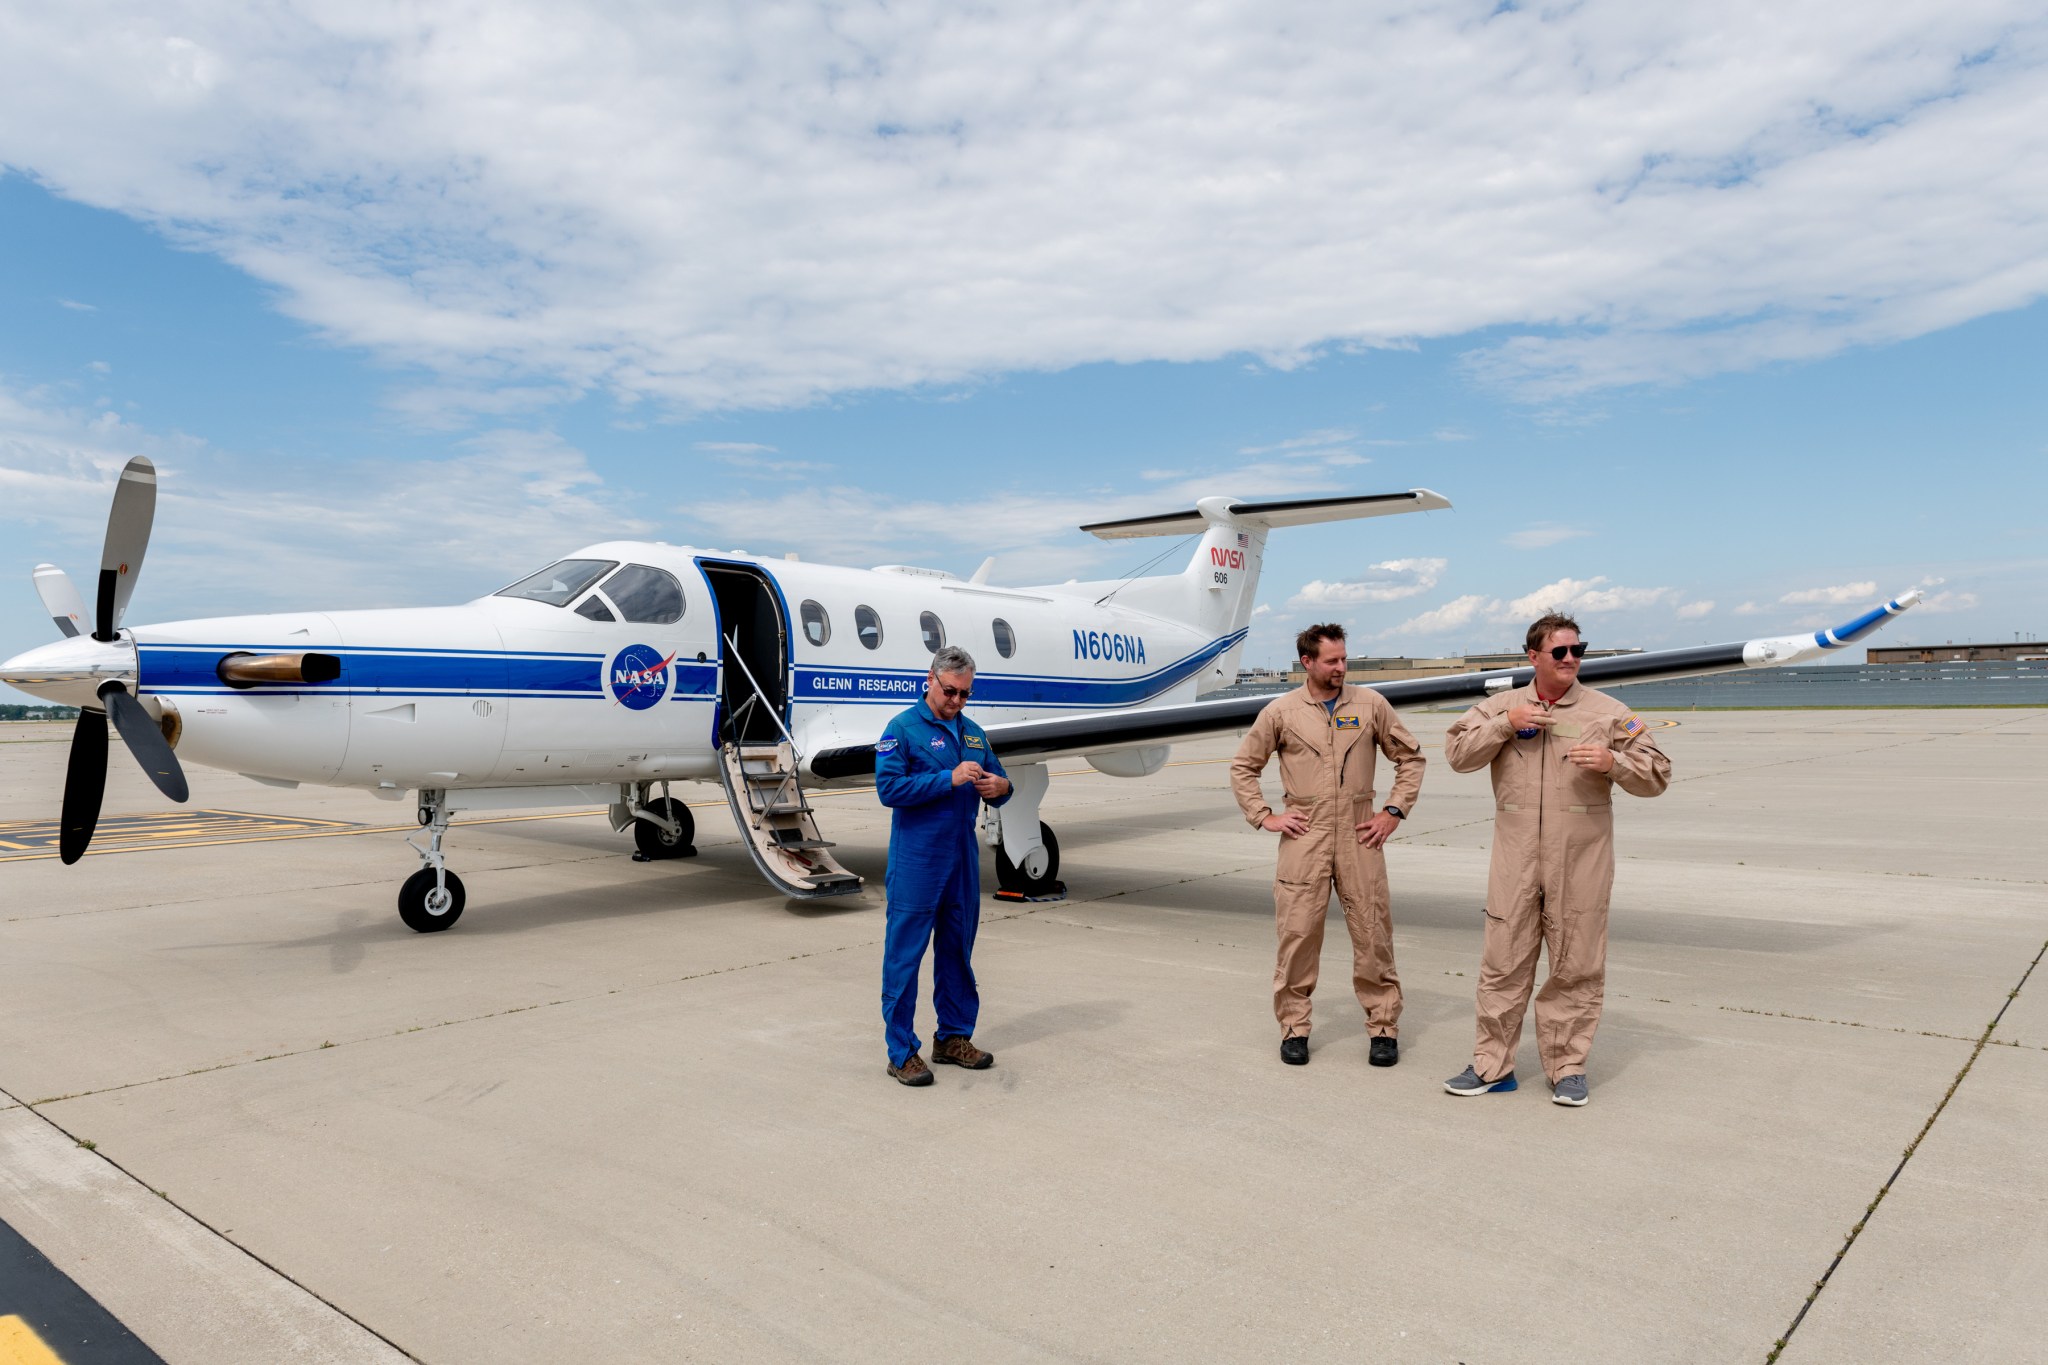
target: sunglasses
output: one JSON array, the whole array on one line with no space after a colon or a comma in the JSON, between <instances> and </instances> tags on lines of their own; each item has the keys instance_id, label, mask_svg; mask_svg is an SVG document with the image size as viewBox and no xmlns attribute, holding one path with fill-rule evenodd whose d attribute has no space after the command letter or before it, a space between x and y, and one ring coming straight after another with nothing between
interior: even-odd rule
<instances>
[{"instance_id":1,"label":"sunglasses","mask_svg":"<svg viewBox=\"0 0 2048 1365\"><path fill-rule=\"evenodd\" d=\"M1575 659L1580 659L1585 656L1588 646L1585 642L1556 646L1546 651L1554 661L1561 662L1568 656Z\"/></svg>"},{"instance_id":2,"label":"sunglasses","mask_svg":"<svg viewBox=\"0 0 2048 1365\"><path fill-rule=\"evenodd\" d=\"M972 695L972 688L957 688L942 683L938 685L938 690L951 700L965 701L970 699Z\"/></svg>"}]
</instances>

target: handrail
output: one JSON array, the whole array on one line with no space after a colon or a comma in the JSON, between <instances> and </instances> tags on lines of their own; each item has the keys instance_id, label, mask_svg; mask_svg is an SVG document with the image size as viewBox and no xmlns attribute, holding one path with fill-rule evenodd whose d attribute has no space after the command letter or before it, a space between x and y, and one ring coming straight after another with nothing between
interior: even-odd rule
<instances>
[{"instance_id":1,"label":"handrail","mask_svg":"<svg viewBox=\"0 0 2048 1365\"><path fill-rule=\"evenodd\" d=\"M737 663L753 690L755 699L762 704L790 744L796 760L801 763L803 755L793 736L774 708L770 706L763 690L740 654L735 631L733 636L722 637L728 648L728 660Z\"/></svg>"}]
</instances>

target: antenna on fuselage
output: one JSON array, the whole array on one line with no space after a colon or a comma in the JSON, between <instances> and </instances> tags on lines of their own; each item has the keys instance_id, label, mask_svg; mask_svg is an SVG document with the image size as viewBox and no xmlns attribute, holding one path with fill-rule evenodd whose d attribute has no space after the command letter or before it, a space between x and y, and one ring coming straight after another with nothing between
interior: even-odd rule
<instances>
[{"instance_id":1,"label":"antenna on fuselage","mask_svg":"<svg viewBox=\"0 0 2048 1365\"><path fill-rule=\"evenodd\" d=\"M1191 541L1198 540L1206 531L1201 531L1174 543L1133 570L1102 596L1095 600L1094 605L1101 605L1152 567L1184 547Z\"/></svg>"}]
</instances>

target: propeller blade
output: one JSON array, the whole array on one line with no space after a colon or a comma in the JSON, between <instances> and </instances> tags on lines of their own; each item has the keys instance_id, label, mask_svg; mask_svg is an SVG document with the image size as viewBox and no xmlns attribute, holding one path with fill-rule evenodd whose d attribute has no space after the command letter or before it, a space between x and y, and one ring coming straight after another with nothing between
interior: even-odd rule
<instances>
[{"instance_id":1,"label":"propeller blade","mask_svg":"<svg viewBox=\"0 0 2048 1365\"><path fill-rule=\"evenodd\" d=\"M66 865L74 863L84 854L96 827L105 788L108 745L107 715L100 710L81 708L68 758L60 827L60 858Z\"/></svg>"},{"instance_id":2,"label":"propeller blade","mask_svg":"<svg viewBox=\"0 0 2048 1365\"><path fill-rule=\"evenodd\" d=\"M114 640L137 581L153 523L156 496L156 476L152 462L138 455L127 463L117 483L107 529L98 586L94 637L104 642Z\"/></svg>"},{"instance_id":3,"label":"propeller blade","mask_svg":"<svg viewBox=\"0 0 2048 1365\"><path fill-rule=\"evenodd\" d=\"M76 587L61 568L45 563L37 565L34 571L34 582L38 595L60 631L67 639L82 634L88 621L83 600Z\"/></svg>"},{"instance_id":4,"label":"propeller blade","mask_svg":"<svg viewBox=\"0 0 2048 1365\"><path fill-rule=\"evenodd\" d=\"M183 803L189 798L189 788L181 767L161 729L142 704L119 683L109 683L102 687L100 696L127 747L158 789L171 800Z\"/></svg>"}]
</instances>

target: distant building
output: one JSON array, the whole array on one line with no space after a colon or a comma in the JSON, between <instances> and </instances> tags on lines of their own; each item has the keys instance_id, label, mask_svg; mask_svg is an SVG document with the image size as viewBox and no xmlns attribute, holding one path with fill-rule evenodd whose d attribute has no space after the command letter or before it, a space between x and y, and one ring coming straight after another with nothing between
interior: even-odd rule
<instances>
[{"instance_id":1,"label":"distant building","mask_svg":"<svg viewBox=\"0 0 2048 1365\"><path fill-rule=\"evenodd\" d=\"M1866 663L1873 665L1914 664L1944 662L2048 660L2048 641L1987 644L1969 643L1945 643L1939 646L1909 645L1872 647L1866 650Z\"/></svg>"}]
</instances>

